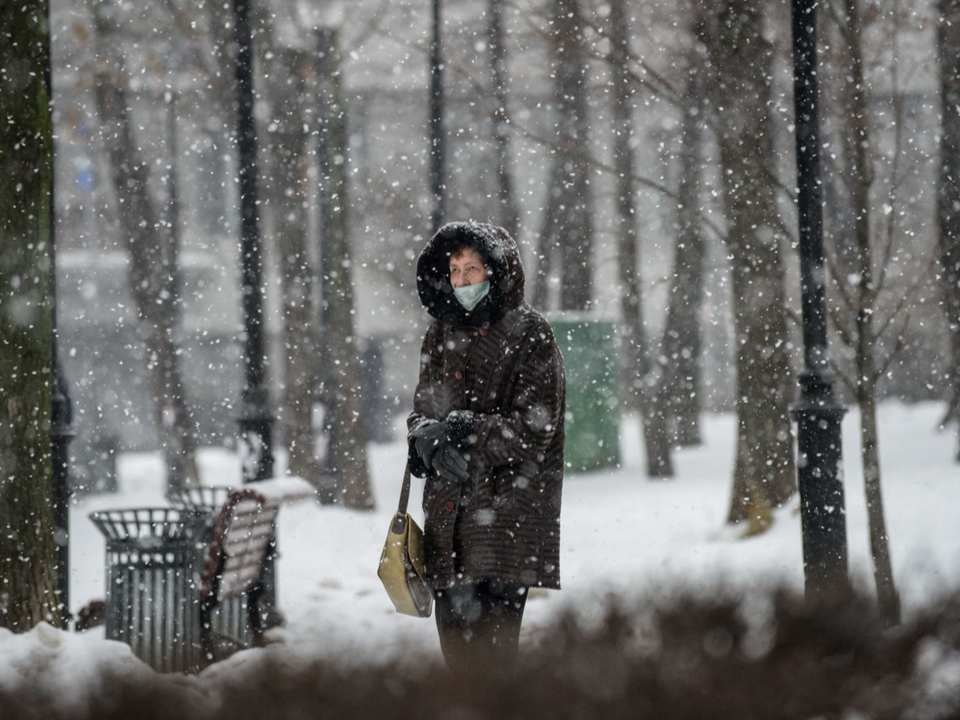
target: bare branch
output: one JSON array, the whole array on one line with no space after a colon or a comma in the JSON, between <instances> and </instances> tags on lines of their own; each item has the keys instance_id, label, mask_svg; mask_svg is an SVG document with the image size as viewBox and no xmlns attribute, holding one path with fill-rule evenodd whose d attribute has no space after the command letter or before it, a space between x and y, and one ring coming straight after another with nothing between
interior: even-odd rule
<instances>
[{"instance_id":1,"label":"bare branch","mask_svg":"<svg viewBox=\"0 0 960 720\"><path fill-rule=\"evenodd\" d=\"M904 335L911 319L909 314L905 317L903 325L898 333L896 341L893 349L872 378L873 382L878 381L885 374L896 357L902 352L906 345L906 341Z\"/></svg>"},{"instance_id":2,"label":"bare branch","mask_svg":"<svg viewBox=\"0 0 960 720\"><path fill-rule=\"evenodd\" d=\"M644 74L639 74L628 66L624 69L632 83L650 92L652 96L664 100L677 109L682 110L686 107L683 94L663 75L632 50L626 48L627 58L641 68ZM763 164L761 170L766 178L792 202L797 203L797 190L786 185L768 164ZM507 3L523 17L529 27L545 41L549 41L550 36L541 26L534 22L532 13L526 8L521 8L515 3ZM702 113L702 120L705 126L716 134L721 131L708 113ZM581 50L589 59L600 60L607 60L604 54L587 50L581 46ZM585 19L583 24L606 37L606 27L590 23ZM792 238L792 232L787 231L786 235Z\"/></svg>"},{"instance_id":3,"label":"bare branch","mask_svg":"<svg viewBox=\"0 0 960 720\"><path fill-rule=\"evenodd\" d=\"M834 286L838 292L843 303L849 312L855 314L858 310L858 306L854 303L853 299L847 291L846 279L840 276L840 271L836 265L836 259L833 253L829 249L825 253L826 264L829 272L834 281Z\"/></svg>"},{"instance_id":4,"label":"bare branch","mask_svg":"<svg viewBox=\"0 0 960 720\"><path fill-rule=\"evenodd\" d=\"M852 395L857 395L858 389L853 377L847 374L840 366L837 361L833 356L828 356L828 362L836 377L840 379L844 386L849 390Z\"/></svg>"},{"instance_id":5,"label":"bare branch","mask_svg":"<svg viewBox=\"0 0 960 720\"><path fill-rule=\"evenodd\" d=\"M835 307L828 307L827 313L842 341L847 347L854 348L856 345L856 340L851 329L846 326L842 317Z\"/></svg>"},{"instance_id":6,"label":"bare branch","mask_svg":"<svg viewBox=\"0 0 960 720\"><path fill-rule=\"evenodd\" d=\"M390 0L382 0L377 7L371 14L370 18L362 27L359 32L351 41L351 46L354 50L358 50L364 46L374 35L379 34L381 18L385 16L390 6Z\"/></svg>"},{"instance_id":7,"label":"bare branch","mask_svg":"<svg viewBox=\"0 0 960 720\"><path fill-rule=\"evenodd\" d=\"M470 84L479 100L486 103L496 102L494 98L480 82L457 62L447 60L446 67ZM560 144L538 135L517 121L511 120L509 127L526 139L553 150L557 150ZM677 194L664 185L650 178L632 173L631 178L640 185L656 191L674 201L678 200ZM580 147L574 154L595 169L616 176L616 170L609 164L594 157L587 148ZM702 208L696 208L695 212L704 225L717 237L722 239L726 237L726 231L705 214ZM378 27L374 31L404 46L425 54L429 52L429 47L413 42L401 40L394 37L388 31Z\"/></svg>"},{"instance_id":8,"label":"bare branch","mask_svg":"<svg viewBox=\"0 0 960 720\"><path fill-rule=\"evenodd\" d=\"M797 314L795 310L789 307L785 309L786 318L792 323L794 327L798 328L802 328L802 321L801 317Z\"/></svg>"},{"instance_id":9,"label":"bare branch","mask_svg":"<svg viewBox=\"0 0 960 720\"><path fill-rule=\"evenodd\" d=\"M888 212L886 226L886 237L879 271L879 276L872 293L874 301L878 297L886 282L897 229L897 200L900 180L899 165L902 153L903 119L903 101L899 85L899 69L898 32L895 22L891 28L893 51L891 66L892 95L894 106L894 149L887 201Z\"/></svg>"},{"instance_id":10,"label":"bare branch","mask_svg":"<svg viewBox=\"0 0 960 720\"><path fill-rule=\"evenodd\" d=\"M935 256L931 256L923 272L918 273L916 277L907 290L899 299L895 307L887 318L881 322L879 328L874 334L874 339L878 339L883 336L887 329L899 316L905 305L913 299L928 275L932 271L938 260Z\"/></svg>"},{"instance_id":11,"label":"bare branch","mask_svg":"<svg viewBox=\"0 0 960 720\"><path fill-rule=\"evenodd\" d=\"M839 8L840 2L833 2L827 0L825 6L831 19L833 20L841 34L846 44L849 45L851 41L850 34L850 29L847 23L847 18L843 17Z\"/></svg>"}]
</instances>

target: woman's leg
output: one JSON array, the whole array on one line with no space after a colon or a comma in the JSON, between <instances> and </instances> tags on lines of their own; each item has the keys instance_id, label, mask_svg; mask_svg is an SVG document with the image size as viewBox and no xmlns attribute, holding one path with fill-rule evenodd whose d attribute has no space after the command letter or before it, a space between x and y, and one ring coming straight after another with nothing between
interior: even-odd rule
<instances>
[{"instance_id":1,"label":"woman's leg","mask_svg":"<svg viewBox=\"0 0 960 720\"><path fill-rule=\"evenodd\" d=\"M480 663L500 671L509 670L516 661L521 624L528 588L512 583L482 581L478 583L463 583L437 592L436 600L436 618L442 651L449 668L458 671L472 664Z\"/></svg>"},{"instance_id":2,"label":"woman's leg","mask_svg":"<svg viewBox=\"0 0 960 720\"><path fill-rule=\"evenodd\" d=\"M468 646L473 635L472 627L479 618L482 611L479 602L476 583L463 583L437 591L435 597L435 611L441 650L444 658L451 670L459 671L469 664L470 655Z\"/></svg>"},{"instance_id":3,"label":"woman's leg","mask_svg":"<svg viewBox=\"0 0 960 720\"><path fill-rule=\"evenodd\" d=\"M496 581L480 583L479 589L484 610L475 630L479 651L487 656L486 660L492 667L502 671L510 671L517 660L520 630L527 596L527 588L521 585Z\"/></svg>"}]
</instances>

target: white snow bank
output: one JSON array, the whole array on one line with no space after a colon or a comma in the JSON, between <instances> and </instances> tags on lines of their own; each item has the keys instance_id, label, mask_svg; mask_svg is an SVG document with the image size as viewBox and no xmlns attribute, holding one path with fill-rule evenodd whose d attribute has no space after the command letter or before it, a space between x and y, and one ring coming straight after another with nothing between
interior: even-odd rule
<instances>
[{"instance_id":1,"label":"white snow bank","mask_svg":"<svg viewBox=\"0 0 960 720\"><path fill-rule=\"evenodd\" d=\"M78 715L78 709L89 707L94 697L101 705L110 695L110 688L119 684L147 686L160 682L186 691L189 702L201 708L212 699L198 678L179 675L158 676L154 671L134 656L130 648L125 644L59 630L46 623L40 623L30 632L18 635L0 628L0 692L19 695L38 716Z\"/></svg>"}]
</instances>

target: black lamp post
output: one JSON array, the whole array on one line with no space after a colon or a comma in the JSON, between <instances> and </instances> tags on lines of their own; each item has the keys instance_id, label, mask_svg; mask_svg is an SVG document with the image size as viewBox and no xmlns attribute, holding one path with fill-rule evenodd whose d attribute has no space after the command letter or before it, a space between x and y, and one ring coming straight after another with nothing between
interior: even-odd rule
<instances>
[{"instance_id":1,"label":"black lamp post","mask_svg":"<svg viewBox=\"0 0 960 720\"><path fill-rule=\"evenodd\" d=\"M443 91L441 41L441 0L433 0L433 35L430 54L430 114L429 123L431 148L430 161L431 190L433 202L431 213L431 228L433 232L439 229L445 215L445 138L443 124L444 95Z\"/></svg>"},{"instance_id":2,"label":"black lamp post","mask_svg":"<svg viewBox=\"0 0 960 720\"><path fill-rule=\"evenodd\" d=\"M258 223L256 147L252 63L252 43L249 0L234 0L236 56L237 106L237 130L241 223L242 286L245 339L245 382L242 399L242 416L240 422L244 482L253 482L269 478L273 476L272 417L269 408L264 346L264 323L262 305L262 263Z\"/></svg>"},{"instance_id":3,"label":"black lamp post","mask_svg":"<svg viewBox=\"0 0 960 720\"><path fill-rule=\"evenodd\" d=\"M792 0L793 54L803 337L805 371L800 375L801 395L793 413L798 423L798 468L806 591L808 595L831 595L844 592L848 586L844 492L840 465L842 456L840 423L845 410L836 402L833 390L833 377L828 365L819 146L818 95L816 60L816 0Z\"/></svg>"},{"instance_id":4,"label":"black lamp post","mask_svg":"<svg viewBox=\"0 0 960 720\"><path fill-rule=\"evenodd\" d=\"M252 42L249 0L234 0L237 98L237 130L241 223L242 287L245 340L245 383L242 398L242 415L239 421L243 481L247 483L270 479L273 475L274 462L272 440L273 417L270 412L266 371L262 287L262 259L258 224L256 142L254 110ZM276 539L271 538L272 551L264 569L261 607L267 616L267 625L272 626L281 622L276 606L277 598L275 566L277 556Z\"/></svg>"}]
</instances>

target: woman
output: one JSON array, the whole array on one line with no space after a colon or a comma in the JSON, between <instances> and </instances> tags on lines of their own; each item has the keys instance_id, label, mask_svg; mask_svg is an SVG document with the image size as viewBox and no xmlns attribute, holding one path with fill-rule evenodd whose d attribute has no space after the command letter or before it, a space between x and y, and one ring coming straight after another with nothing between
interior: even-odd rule
<instances>
[{"instance_id":1,"label":"woman","mask_svg":"<svg viewBox=\"0 0 960 720\"><path fill-rule=\"evenodd\" d=\"M517 244L502 228L471 222L445 224L427 244L417 262L417 281L420 300L434 320L425 334L413 411L408 420L411 472L425 479L423 504L426 571L436 597L436 616L442 652L452 669L480 660L503 670L515 661L523 612L529 587L559 588L559 524L563 470L565 386L562 358L547 320L524 302L524 274Z\"/></svg>"}]
</instances>

